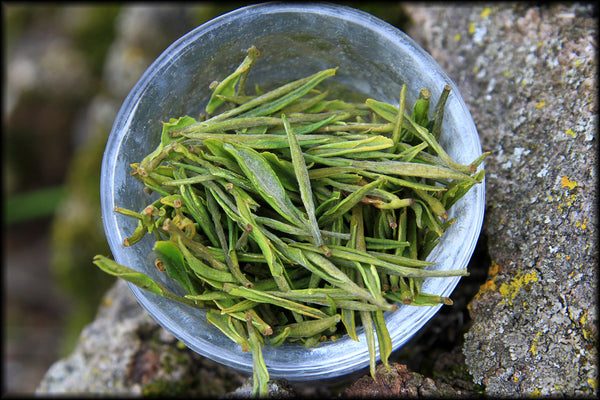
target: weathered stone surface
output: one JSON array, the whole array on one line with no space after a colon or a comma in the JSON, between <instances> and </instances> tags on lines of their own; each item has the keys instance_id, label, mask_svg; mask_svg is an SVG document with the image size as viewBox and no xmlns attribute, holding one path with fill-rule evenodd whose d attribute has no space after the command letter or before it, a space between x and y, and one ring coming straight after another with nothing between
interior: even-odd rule
<instances>
[{"instance_id":1,"label":"weathered stone surface","mask_svg":"<svg viewBox=\"0 0 600 400\"><path fill-rule=\"evenodd\" d=\"M476 383L485 385L487 394L504 396L535 395L584 395L597 394L597 239L597 159L596 44L597 23L592 5L556 4L541 7L511 3L489 7L473 5L463 7L409 6L414 22L410 35L427 49L455 82L471 111L485 150L492 151L486 162L486 214L483 232L487 237L492 264L487 281L470 305L473 324L465 338L464 351L466 362Z\"/></svg>"},{"instance_id":2,"label":"weathered stone surface","mask_svg":"<svg viewBox=\"0 0 600 400\"><path fill-rule=\"evenodd\" d=\"M297 394L294 390L288 383L286 380L270 380L268 384L268 397L273 398L291 398L296 396ZM249 379L241 386L232 392L222 397L225 398L238 399L241 398L253 398L253 383L251 379Z\"/></svg>"},{"instance_id":3,"label":"weathered stone surface","mask_svg":"<svg viewBox=\"0 0 600 400\"><path fill-rule=\"evenodd\" d=\"M417 398L426 397L430 398L449 397L457 397L474 393L455 389L448 384L436 382L432 379L423 375L409 371L405 365L394 363L390 363L390 369L388 372L381 363L376 369L376 380L369 376L365 376L359 379L348 388L344 393L345 397L352 398L358 397L363 398L373 397L378 398Z\"/></svg>"},{"instance_id":4,"label":"weathered stone surface","mask_svg":"<svg viewBox=\"0 0 600 400\"><path fill-rule=\"evenodd\" d=\"M129 360L141 345L141 340L137 332L140 325L150 326L154 323L147 314L143 311L130 294L122 290L112 289L105 297L104 301L99 310L96 320L82 331L77 347L71 356L54 364L49 370L37 389L35 394L70 393L84 393L141 394L141 386L126 387L122 384L126 381ZM126 287L126 283L118 281L117 285Z\"/></svg>"},{"instance_id":5,"label":"weathered stone surface","mask_svg":"<svg viewBox=\"0 0 600 400\"><path fill-rule=\"evenodd\" d=\"M49 369L36 391L36 395L121 395L134 396L159 395L181 395L201 397L211 397L223 395L241 386L246 381L247 377L198 355L183 346L172 336L156 324L138 304L124 281L118 280L104 298L95 320L83 330L75 349L70 356L57 362Z\"/></svg>"}]
</instances>

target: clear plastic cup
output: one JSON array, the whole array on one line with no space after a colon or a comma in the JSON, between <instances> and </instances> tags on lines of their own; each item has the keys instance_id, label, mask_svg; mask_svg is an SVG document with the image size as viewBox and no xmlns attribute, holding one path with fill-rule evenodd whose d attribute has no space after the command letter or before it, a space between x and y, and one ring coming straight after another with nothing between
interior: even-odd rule
<instances>
[{"instance_id":1,"label":"clear plastic cup","mask_svg":"<svg viewBox=\"0 0 600 400\"><path fill-rule=\"evenodd\" d=\"M118 115L107 143L102 164L101 191L102 215L106 235L114 257L117 262L145 273L180 295L183 288L156 269L152 252L154 239L150 236L130 247L122 247L122 240L134 232L137 222L112 211L116 205L139 211L155 199L143 193L141 184L130 176L130 163L138 162L158 145L162 122L185 115L199 116L210 97L209 84L224 77L235 69L250 47L256 46L261 54L248 77L247 88L253 88L255 82L266 88L309 75L323 69L339 66L337 74L330 79L353 91L397 105L401 84L407 83L407 104L413 104L421 88L426 87L432 92L432 99L438 98L446 83L452 88L446 107L441 142L447 151L456 161L467 164L482 153L476 128L458 89L433 58L404 33L387 23L367 13L342 5L311 3L265 3L241 8L207 22L180 38L164 51L145 72L126 98ZM247 373L252 372L252 357L206 321L205 312L158 296L130 285L132 293L153 319L192 350L208 358ZM263 355L271 377L299 381L332 378L351 373L369 365L369 354L364 333L359 327L359 342L346 337L310 348L295 344L263 348ZM437 264L431 268L442 270L466 268L475 247L482 225L484 209L484 183L477 185L448 212L456 220L428 258ZM421 307L400 305L397 311L384 313L394 350L406 343L441 307ZM426 278L422 292L450 296L461 278Z\"/></svg>"}]
</instances>

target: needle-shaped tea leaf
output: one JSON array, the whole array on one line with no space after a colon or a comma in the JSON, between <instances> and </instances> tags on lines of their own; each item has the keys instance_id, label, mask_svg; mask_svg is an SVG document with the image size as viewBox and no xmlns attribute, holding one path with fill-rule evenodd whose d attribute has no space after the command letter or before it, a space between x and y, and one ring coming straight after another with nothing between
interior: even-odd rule
<instances>
[{"instance_id":1,"label":"needle-shaped tea leaf","mask_svg":"<svg viewBox=\"0 0 600 400\"><path fill-rule=\"evenodd\" d=\"M379 345L379 352L381 360L385 368L389 371L390 367L388 361L393 349L392 344L391 338L384 319L383 312L380 310L373 312L374 319L374 324Z\"/></svg>"},{"instance_id":2,"label":"needle-shaped tea leaf","mask_svg":"<svg viewBox=\"0 0 600 400\"><path fill-rule=\"evenodd\" d=\"M361 187L357 190L351 193L340 202L323 213L319 219L319 223L322 225L326 225L340 216L345 214L363 199L372 189L377 187L383 182L385 178L381 177L380 178Z\"/></svg>"},{"instance_id":3,"label":"needle-shaped tea leaf","mask_svg":"<svg viewBox=\"0 0 600 400\"><path fill-rule=\"evenodd\" d=\"M180 250L177 245L170 241L157 241L154 245L153 250L164 264L166 268L166 271L169 276L177 281L191 294L197 294L187 272L184 258Z\"/></svg>"},{"instance_id":4,"label":"needle-shaped tea leaf","mask_svg":"<svg viewBox=\"0 0 600 400\"><path fill-rule=\"evenodd\" d=\"M248 50L248 54L234 72L229 75L216 85L206 107L206 113L211 114L225 101L219 95L231 96L236 95L236 91L235 87L238 83L242 75L246 74L260 53L254 45Z\"/></svg>"},{"instance_id":5,"label":"needle-shaped tea leaf","mask_svg":"<svg viewBox=\"0 0 600 400\"><path fill-rule=\"evenodd\" d=\"M428 117L429 115L430 102L431 92L426 88L422 88L416 101L413 107L412 113L411 115L415 122L423 127L426 127L429 121Z\"/></svg>"},{"instance_id":6,"label":"needle-shaped tea leaf","mask_svg":"<svg viewBox=\"0 0 600 400\"><path fill-rule=\"evenodd\" d=\"M160 142L156 149L145 157L140 163L140 164L136 170L148 173L159 164L156 161L163 153L165 147L175 140L170 136L169 132L174 129L180 129L193 124L197 122L195 119L189 116L185 116L176 119L172 118L166 123L163 122ZM154 164L151 168L151 164Z\"/></svg>"},{"instance_id":7,"label":"needle-shaped tea leaf","mask_svg":"<svg viewBox=\"0 0 600 400\"><path fill-rule=\"evenodd\" d=\"M281 117L283 121L289 143L292 162L299 186L301 198L308 218L307 225L315 242L315 245L319 247L323 245L321 234L315 213L315 208L310 180L305 161L302 155L302 151L298 142L297 138L284 113Z\"/></svg>"},{"instance_id":8,"label":"needle-shaped tea leaf","mask_svg":"<svg viewBox=\"0 0 600 400\"><path fill-rule=\"evenodd\" d=\"M230 144L225 144L224 148L229 151L236 159L240 167L266 202L279 212L281 216L297 226L301 227L305 225L300 211L294 206L277 176L267 161L256 151L246 146Z\"/></svg>"},{"instance_id":9,"label":"needle-shaped tea leaf","mask_svg":"<svg viewBox=\"0 0 600 400\"><path fill-rule=\"evenodd\" d=\"M365 152L387 149L393 147L393 141L385 136L377 135L365 139L344 141L345 142L338 142L319 145L316 146L307 151L308 154L324 157L338 156L347 154Z\"/></svg>"},{"instance_id":10,"label":"needle-shaped tea leaf","mask_svg":"<svg viewBox=\"0 0 600 400\"><path fill-rule=\"evenodd\" d=\"M260 303L267 303L276 305L313 318L324 318L328 316L320 310L280 297L263 292L241 286L236 286L229 284L224 284L223 288L227 293Z\"/></svg>"},{"instance_id":11,"label":"needle-shaped tea leaf","mask_svg":"<svg viewBox=\"0 0 600 400\"><path fill-rule=\"evenodd\" d=\"M446 107L446 103L451 90L450 86L446 84L443 89L441 94L435 107L432 119L429 123L428 129L430 130L435 139L439 141L441 134L441 129L444 115Z\"/></svg>"},{"instance_id":12,"label":"needle-shaped tea leaf","mask_svg":"<svg viewBox=\"0 0 600 400\"><path fill-rule=\"evenodd\" d=\"M249 343L253 358L253 392L254 396L265 397L268 395L268 388L269 374L262 353L262 341L258 333L252 323L253 315L250 313L246 313L247 328L249 336Z\"/></svg>"},{"instance_id":13,"label":"needle-shaped tea leaf","mask_svg":"<svg viewBox=\"0 0 600 400\"><path fill-rule=\"evenodd\" d=\"M200 275L208 279L220 282L236 282L239 280L229 272L218 270L210 267L194 256L187 248L179 236L178 239L179 248L185 259L189 267L195 274Z\"/></svg>"},{"instance_id":14,"label":"needle-shaped tea leaf","mask_svg":"<svg viewBox=\"0 0 600 400\"><path fill-rule=\"evenodd\" d=\"M167 290L164 286L155 281L147 275L120 264L102 255L95 255L93 262L100 269L109 274L125 280L141 288L157 295L181 302L190 306L197 307L197 304L193 301L176 295Z\"/></svg>"},{"instance_id":15,"label":"needle-shaped tea leaf","mask_svg":"<svg viewBox=\"0 0 600 400\"><path fill-rule=\"evenodd\" d=\"M221 214L218 206L211 192L207 192L207 200L208 210L212 216L215 228L220 244L220 246L223 250L223 255L226 263L231 273L236 279L238 282L247 287L251 287L253 284L241 271L236 259L231 258L229 246L221 221Z\"/></svg>"},{"instance_id":16,"label":"needle-shaped tea leaf","mask_svg":"<svg viewBox=\"0 0 600 400\"><path fill-rule=\"evenodd\" d=\"M392 133L392 140L395 146L391 149L395 149L401 138L402 132L402 121L406 104L406 91L407 87L404 83L401 88L401 92L400 93L398 110L396 118L394 122L394 127Z\"/></svg>"},{"instance_id":17,"label":"needle-shaped tea leaf","mask_svg":"<svg viewBox=\"0 0 600 400\"><path fill-rule=\"evenodd\" d=\"M229 338L236 343L241 346L242 351L246 352L251 350L249 342L247 338L240 335L235 329L231 328L228 322L230 317L226 315L221 315L218 311L214 310L209 310L206 315L207 321L215 326Z\"/></svg>"},{"instance_id":18,"label":"needle-shaped tea leaf","mask_svg":"<svg viewBox=\"0 0 600 400\"><path fill-rule=\"evenodd\" d=\"M313 336L322 332L336 325L341 320L341 316L338 314L335 315L318 319L305 321L282 326L273 332L276 334L289 328L287 335L289 337L304 337Z\"/></svg>"},{"instance_id":19,"label":"needle-shaped tea leaf","mask_svg":"<svg viewBox=\"0 0 600 400\"><path fill-rule=\"evenodd\" d=\"M277 99L252 109L240 114L240 117L247 117L268 115L280 110L291 103L295 100L305 95L317 85L325 79L336 74L337 68L333 68L317 72L317 73L309 77L306 83Z\"/></svg>"}]
</instances>

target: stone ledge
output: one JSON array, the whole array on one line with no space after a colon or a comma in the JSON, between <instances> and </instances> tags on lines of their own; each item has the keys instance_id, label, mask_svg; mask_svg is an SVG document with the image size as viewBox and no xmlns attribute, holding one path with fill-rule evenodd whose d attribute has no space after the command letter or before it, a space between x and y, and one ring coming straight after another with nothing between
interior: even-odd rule
<instances>
[{"instance_id":1,"label":"stone ledge","mask_svg":"<svg viewBox=\"0 0 600 400\"><path fill-rule=\"evenodd\" d=\"M597 393L597 327L596 295L598 274L597 231L597 117L595 37L598 25L591 5L574 4L533 7L526 4L502 4L497 6L433 7L408 7L414 23L411 33L433 56L459 87L478 128L484 149L493 152L486 162L486 212L483 234L487 235L491 266L488 279L470 305L473 326L465 337L464 351L467 363L476 383L485 385L487 394L504 396L535 395L589 395Z\"/></svg>"}]
</instances>

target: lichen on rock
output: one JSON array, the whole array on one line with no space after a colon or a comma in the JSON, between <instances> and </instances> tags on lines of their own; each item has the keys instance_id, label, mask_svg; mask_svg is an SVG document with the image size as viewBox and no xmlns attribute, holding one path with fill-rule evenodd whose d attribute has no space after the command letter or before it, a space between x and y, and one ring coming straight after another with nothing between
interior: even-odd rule
<instances>
[{"instance_id":1,"label":"lichen on rock","mask_svg":"<svg viewBox=\"0 0 600 400\"><path fill-rule=\"evenodd\" d=\"M597 163L597 117L595 37L598 22L593 16L593 6L584 4L536 6L525 4L501 4L493 7L475 5L462 7L409 7L418 28L413 34L457 84L478 128L483 148L492 152L486 161L486 215L482 232L488 236L488 249L492 263L487 280L469 306L474 323L465 337L464 351L467 363L476 383L485 385L487 394L504 396L535 395L597 395L597 363L596 296L598 272L596 167Z\"/></svg>"}]
</instances>

